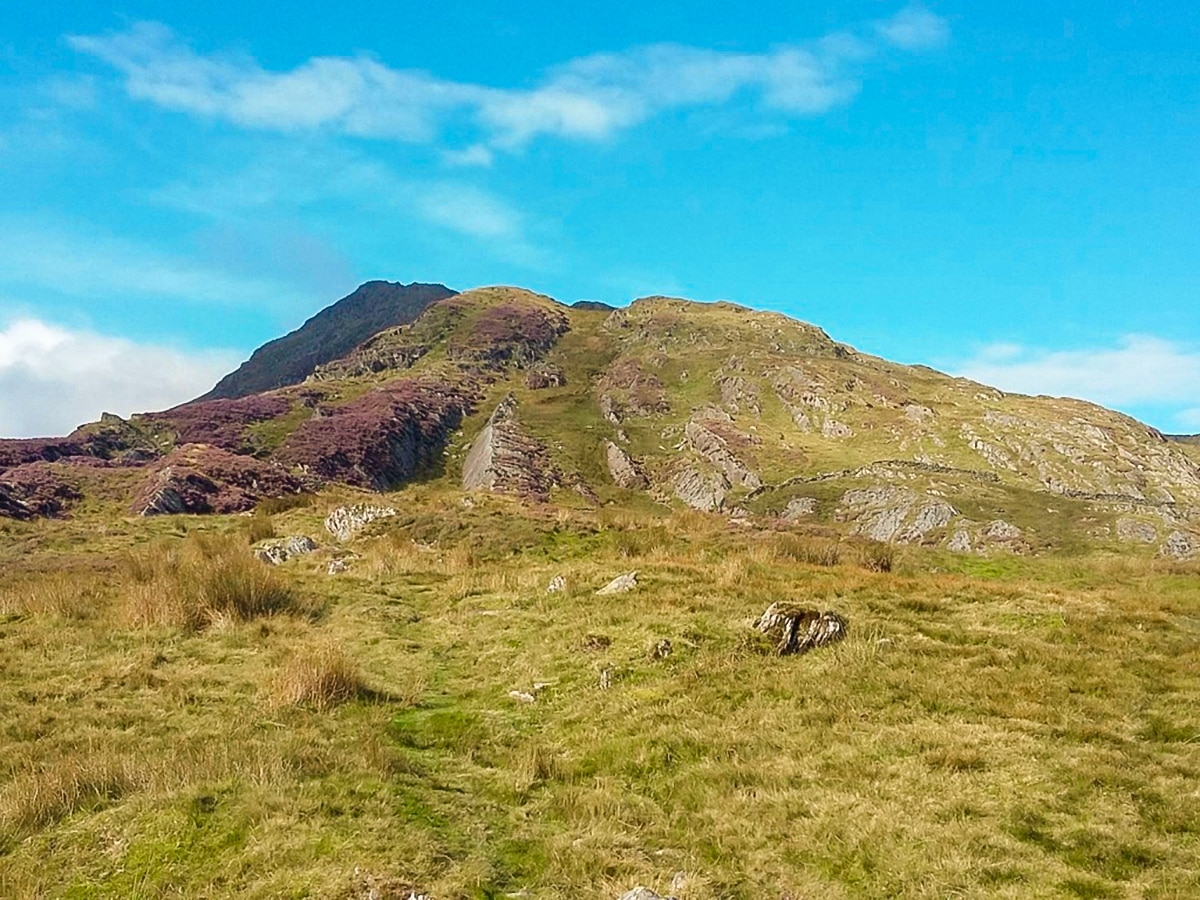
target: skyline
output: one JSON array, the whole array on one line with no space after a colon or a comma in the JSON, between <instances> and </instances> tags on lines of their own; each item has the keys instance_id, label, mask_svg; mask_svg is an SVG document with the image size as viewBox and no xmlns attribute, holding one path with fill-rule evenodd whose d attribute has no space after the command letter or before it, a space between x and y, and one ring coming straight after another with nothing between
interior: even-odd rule
<instances>
[{"instance_id":1,"label":"skyline","mask_svg":"<svg viewBox=\"0 0 1200 900\"><path fill-rule=\"evenodd\" d=\"M578 12L536 3L519 17L486 2L437 11L396 8L367 20L353 3L337 18L306 4L201 13L179 5L68 3L53 9L0 11L0 399L0 434L71 428L107 409L124 414L194 398L249 354L370 278L441 282L459 290L494 282L520 285L564 300L597 299L620 306L643 294L668 294L777 310L815 324L864 352L969 376L1009 391L1077 396L1117 408L1168 432L1200 431L1200 304L1196 303L1200 182L1200 64L1193 56L1197 25L1168 4L1108 3L1013 11L995 4L861 2L772 8L748 22L728 11L659 7Z\"/></svg>"}]
</instances>

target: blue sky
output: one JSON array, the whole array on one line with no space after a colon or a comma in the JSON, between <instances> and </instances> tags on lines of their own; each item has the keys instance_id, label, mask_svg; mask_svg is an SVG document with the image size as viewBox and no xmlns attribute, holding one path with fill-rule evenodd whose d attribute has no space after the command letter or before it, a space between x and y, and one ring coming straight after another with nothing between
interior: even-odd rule
<instances>
[{"instance_id":1,"label":"blue sky","mask_svg":"<svg viewBox=\"0 0 1200 900\"><path fill-rule=\"evenodd\" d=\"M13 3L0 6L0 435L62 432L106 409L122 413L174 404L201 392L257 345L290 329L367 278L443 282L455 288L514 283L569 301L586 298L621 304L651 292L730 301L791 313L870 353L969 375L1010 390L1086 397L1125 410L1167 431L1200 431L1200 19L1183 3L815 2L746 6L701 4L417 3Z\"/></svg>"}]
</instances>

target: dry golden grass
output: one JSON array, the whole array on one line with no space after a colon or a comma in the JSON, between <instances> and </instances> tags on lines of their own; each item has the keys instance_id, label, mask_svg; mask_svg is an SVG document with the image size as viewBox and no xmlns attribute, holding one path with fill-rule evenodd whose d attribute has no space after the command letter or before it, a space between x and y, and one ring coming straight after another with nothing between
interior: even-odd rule
<instances>
[{"instance_id":1,"label":"dry golden grass","mask_svg":"<svg viewBox=\"0 0 1200 900\"><path fill-rule=\"evenodd\" d=\"M343 648L331 642L327 642L297 649L275 678L272 687L272 702L279 706L302 706L323 711L369 694L358 666Z\"/></svg>"},{"instance_id":2,"label":"dry golden grass","mask_svg":"<svg viewBox=\"0 0 1200 900\"><path fill-rule=\"evenodd\" d=\"M403 508L428 510L350 543L351 569L330 578L319 565L270 568L249 558L242 518L196 522L228 536L151 541L125 558L90 617L55 613L56 578L91 579L96 561L55 556L48 548L67 523L51 523L4 593L11 612L0 624L0 896L347 896L348 884L404 884L439 898L503 896L611 898L640 882L665 893L681 871L683 900L769 897L1184 897L1200 895L1200 822L1194 787L1200 777L1200 680L1193 670L1200 592L1192 573L1149 560L950 557L907 548L884 572L866 558L881 549L828 535L745 531L712 516L645 517L626 511L522 512L518 505L477 501L474 509L425 487ZM846 642L794 659L759 652L749 624L774 599L837 610L851 621ZM304 602L262 604L243 585L264 572ZM184 594L182 580L228 568L231 587ZM628 595L593 596L609 578L636 568L641 585ZM320 510L287 512L287 530L319 527ZM320 618L270 613L312 605L326 609ZM646 650L666 638L674 651L663 659ZM549 595L545 585L561 573L569 590ZM177 525L133 524L148 535Z\"/></svg>"},{"instance_id":3,"label":"dry golden grass","mask_svg":"<svg viewBox=\"0 0 1200 900\"><path fill-rule=\"evenodd\" d=\"M245 544L230 536L215 537L199 535L184 541L160 541L143 550L128 552L121 562L127 583L120 597L125 620L140 627L165 626L194 630L221 622L240 621L286 613L305 614L313 610L302 601L296 590L273 569L254 558Z\"/></svg>"}]
</instances>

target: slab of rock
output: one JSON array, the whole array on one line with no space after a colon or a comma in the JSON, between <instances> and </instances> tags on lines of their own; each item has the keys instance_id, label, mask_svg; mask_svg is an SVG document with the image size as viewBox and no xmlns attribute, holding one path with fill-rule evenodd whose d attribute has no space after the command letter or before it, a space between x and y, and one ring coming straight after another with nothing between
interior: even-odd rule
<instances>
[{"instance_id":1,"label":"slab of rock","mask_svg":"<svg viewBox=\"0 0 1200 900\"><path fill-rule=\"evenodd\" d=\"M848 630L848 621L834 611L821 611L789 604L772 603L755 623L755 629L776 641L776 652L780 655L799 654L843 640Z\"/></svg>"},{"instance_id":2,"label":"slab of rock","mask_svg":"<svg viewBox=\"0 0 1200 900\"><path fill-rule=\"evenodd\" d=\"M647 488L649 483L647 478L633 458L616 444L610 441L606 445L606 454L609 471L615 483L622 488L638 490Z\"/></svg>"},{"instance_id":3,"label":"slab of rock","mask_svg":"<svg viewBox=\"0 0 1200 900\"><path fill-rule=\"evenodd\" d=\"M607 595L628 592L634 590L638 586L637 575L637 571L621 574L596 592L597 595Z\"/></svg>"},{"instance_id":4,"label":"slab of rock","mask_svg":"<svg viewBox=\"0 0 1200 900\"><path fill-rule=\"evenodd\" d=\"M317 544L310 538L306 536L290 536L261 542L252 549L255 557L268 564L279 565L293 558L311 553L318 549Z\"/></svg>"},{"instance_id":5,"label":"slab of rock","mask_svg":"<svg viewBox=\"0 0 1200 900\"><path fill-rule=\"evenodd\" d=\"M704 511L716 511L723 507L725 498L730 485L724 477L718 474L706 477L696 470L689 467L678 473L672 480L672 486L676 497L692 508Z\"/></svg>"},{"instance_id":6,"label":"slab of rock","mask_svg":"<svg viewBox=\"0 0 1200 900\"><path fill-rule=\"evenodd\" d=\"M985 538L991 541L1007 542L1019 539L1022 535L1021 529L1003 520L995 520L990 522L983 534Z\"/></svg>"},{"instance_id":7,"label":"slab of rock","mask_svg":"<svg viewBox=\"0 0 1200 900\"><path fill-rule=\"evenodd\" d=\"M325 529L342 541L348 540L372 522L384 518L395 516L397 511L392 507L380 506L366 504L356 504L336 508L327 517L324 522Z\"/></svg>"},{"instance_id":8,"label":"slab of rock","mask_svg":"<svg viewBox=\"0 0 1200 900\"><path fill-rule=\"evenodd\" d=\"M551 488L561 483L561 475L551 461L548 450L539 442L524 432L517 421L517 401L510 393L496 408L483 429L472 444L464 462L462 480L463 489L508 493L548 501Z\"/></svg>"},{"instance_id":9,"label":"slab of rock","mask_svg":"<svg viewBox=\"0 0 1200 900\"><path fill-rule=\"evenodd\" d=\"M854 520L854 532L882 542L915 543L923 541L929 533L946 526L958 514L956 509L941 498L918 494L911 490L885 486L846 491L837 516L843 520Z\"/></svg>"},{"instance_id":10,"label":"slab of rock","mask_svg":"<svg viewBox=\"0 0 1200 900\"><path fill-rule=\"evenodd\" d=\"M695 452L717 468L730 484L753 489L760 487L762 483L760 477L748 467L730 451L724 438L715 431L694 418L685 425L685 435L689 444Z\"/></svg>"}]
</instances>

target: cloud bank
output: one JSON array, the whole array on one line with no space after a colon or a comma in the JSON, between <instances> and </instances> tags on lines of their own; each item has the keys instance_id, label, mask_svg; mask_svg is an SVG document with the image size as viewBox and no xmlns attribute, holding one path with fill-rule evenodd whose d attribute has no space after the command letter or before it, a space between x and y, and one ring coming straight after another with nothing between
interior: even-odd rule
<instances>
[{"instance_id":1,"label":"cloud bank","mask_svg":"<svg viewBox=\"0 0 1200 900\"><path fill-rule=\"evenodd\" d=\"M0 330L0 437L29 437L62 435L108 411L127 416L134 412L167 408L203 393L238 362L238 354L225 351L186 352L171 348L135 343L124 339L65 328L33 318L14 320Z\"/></svg>"},{"instance_id":2,"label":"cloud bank","mask_svg":"<svg viewBox=\"0 0 1200 900\"><path fill-rule=\"evenodd\" d=\"M949 367L953 373L1015 393L1074 397L1116 408L1128 409L1143 406L1174 406L1178 411L1174 414L1177 427L1190 431L1200 430L1200 351L1153 336L1130 335L1121 339L1115 346L1056 351L1005 344L995 344L985 348L974 357Z\"/></svg>"},{"instance_id":3,"label":"cloud bank","mask_svg":"<svg viewBox=\"0 0 1200 900\"><path fill-rule=\"evenodd\" d=\"M244 128L292 132L318 129L351 136L415 142L435 142L450 125L467 125L480 139L450 158L453 163L486 165L491 159L487 147L514 150L541 136L601 141L669 110L722 106L742 97L786 117L813 116L850 101L860 90L856 73L864 61L885 51L920 52L940 46L950 38L946 21L915 4L888 18L809 43L784 45L759 53L739 53L664 43L581 57L546 70L532 88L506 88L447 80L425 71L391 67L369 56L311 58L289 71L270 71L245 55L197 53L162 23L140 22L123 31L101 35L73 35L66 40L75 50L104 61L122 75L129 96L168 109L229 122Z\"/></svg>"}]
</instances>

